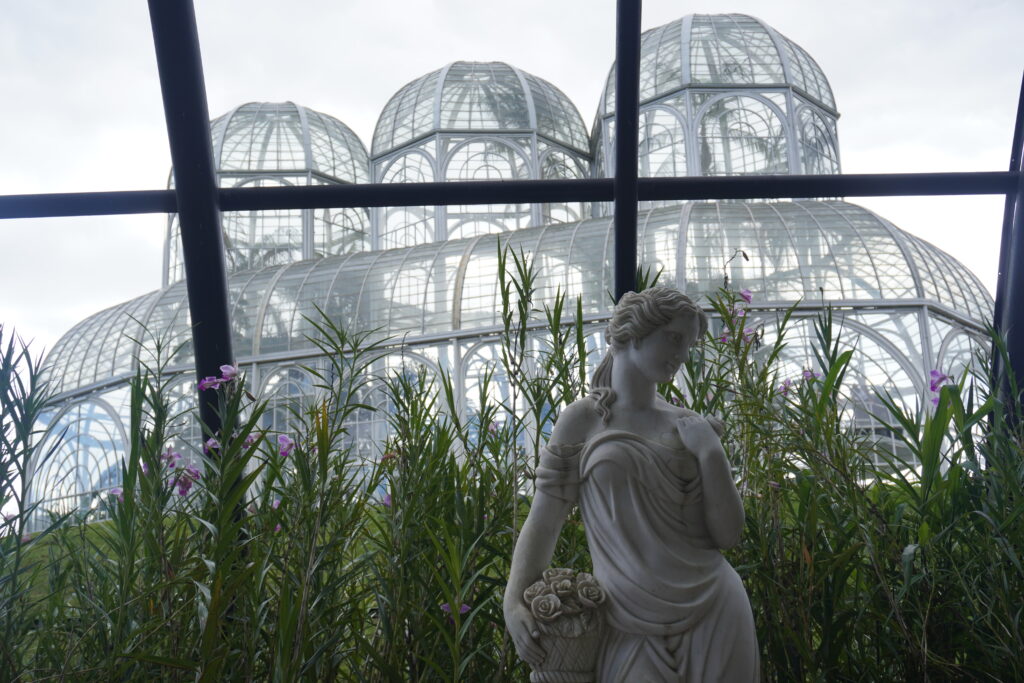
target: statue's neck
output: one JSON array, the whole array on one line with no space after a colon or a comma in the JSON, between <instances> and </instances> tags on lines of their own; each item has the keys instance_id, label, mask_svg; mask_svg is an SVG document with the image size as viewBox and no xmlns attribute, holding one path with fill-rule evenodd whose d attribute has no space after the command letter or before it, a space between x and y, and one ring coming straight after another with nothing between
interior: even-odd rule
<instances>
[{"instance_id":1,"label":"statue's neck","mask_svg":"<svg viewBox=\"0 0 1024 683\"><path fill-rule=\"evenodd\" d=\"M644 410L652 407L656 399L656 384L647 379L637 368L621 355L614 359L612 367L611 387L615 394L617 403L624 407L637 410Z\"/></svg>"}]
</instances>

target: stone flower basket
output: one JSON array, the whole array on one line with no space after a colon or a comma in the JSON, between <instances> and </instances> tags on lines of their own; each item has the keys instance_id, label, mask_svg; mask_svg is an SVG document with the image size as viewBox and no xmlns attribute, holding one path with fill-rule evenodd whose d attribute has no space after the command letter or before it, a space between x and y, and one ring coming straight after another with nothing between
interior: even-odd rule
<instances>
[{"instance_id":1,"label":"stone flower basket","mask_svg":"<svg viewBox=\"0 0 1024 683\"><path fill-rule=\"evenodd\" d=\"M524 591L524 600L530 608L541 635L539 639L547 654L542 666L531 673L531 683L585 683L594 681L594 675L603 635L604 616L600 607L605 600L605 593L592 575L565 568L545 569L542 579L534 583Z\"/></svg>"}]
</instances>

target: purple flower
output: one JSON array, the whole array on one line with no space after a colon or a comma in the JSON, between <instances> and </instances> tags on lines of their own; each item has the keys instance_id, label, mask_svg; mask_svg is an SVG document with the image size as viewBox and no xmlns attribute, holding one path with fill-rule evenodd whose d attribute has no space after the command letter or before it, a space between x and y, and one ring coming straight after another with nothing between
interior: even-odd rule
<instances>
[{"instance_id":1,"label":"purple flower","mask_svg":"<svg viewBox=\"0 0 1024 683\"><path fill-rule=\"evenodd\" d=\"M123 489L120 487L113 487L108 491L109 495L115 496L118 498L119 502L123 503L124 501Z\"/></svg>"},{"instance_id":2,"label":"purple flower","mask_svg":"<svg viewBox=\"0 0 1024 683\"><path fill-rule=\"evenodd\" d=\"M451 606L447 603L442 603L439 607L442 612L448 616L447 620L449 623L453 623L453 619L451 617L452 611ZM469 612L471 608L468 604L462 603L459 609L459 614L463 615Z\"/></svg>"},{"instance_id":3,"label":"purple flower","mask_svg":"<svg viewBox=\"0 0 1024 683\"><path fill-rule=\"evenodd\" d=\"M144 474L148 475L149 473L149 468L147 463L143 461L142 463L141 461L141 469L143 473Z\"/></svg>"},{"instance_id":4,"label":"purple flower","mask_svg":"<svg viewBox=\"0 0 1024 683\"><path fill-rule=\"evenodd\" d=\"M161 455L162 459L166 460L168 468L174 469L182 458L181 453L174 451L169 447L165 453Z\"/></svg>"},{"instance_id":5,"label":"purple flower","mask_svg":"<svg viewBox=\"0 0 1024 683\"><path fill-rule=\"evenodd\" d=\"M805 369L802 374L804 379L811 380L821 377L821 375L815 371L809 369Z\"/></svg>"},{"instance_id":6,"label":"purple flower","mask_svg":"<svg viewBox=\"0 0 1024 683\"><path fill-rule=\"evenodd\" d=\"M930 371L930 388L931 392L936 393L940 391L942 386L952 379L951 377L943 373L940 370L934 369Z\"/></svg>"},{"instance_id":7,"label":"purple flower","mask_svg":"<svg viewBox=\"0 0 1024 683\"><path fill-rule=\"evenodd\" d=\"M275 498L271 505L272 509L278 509L281 503L281 499L279 498Z\"/></svg>"},{"instance_id":8,"label":"purple flower","mask_svg":"<svg viewBox=\"0 0 1024 683\"><path fill-rule=\"evenodd\" d=\"M278 436L279 450L281 457L287 458L292 452L295 446L295 442L286 435L282 434Z\"/></svg>"},{"instance_id":9,"label":"purple flower","mask_svg":"<svg viewBox=\"0 0 1024 683\"><path fill-rule=\"evenodd\" d=\"M752 299L752 294L750 290L745 288L745 289L741 290L739 294L742 299L748 303L751 303Z\"/></svg>"},{"instance_id":10,"label":"purple flower","mask_svg":"<svg viewBox=\"0 0 1024 683\"><path fill-rule=\"evenodd\" d=\"M783 396L787 396L790 390L792 384L792 380L786 378L779 386L776 392Z\"/></svg>"},{"instance_id":11,"label":"purple flower","mask_svg":"<svg viewBox=\"0 0 1024 683\"><path fill-rule=\"evenodd\" d=\"M498 424L495 422L491 422L488 426L487 430L489 434L494 435L498 434Z\"/></svg>"},{"instance_id":12,"label":"purple flower","mask_svg":"<svg viewBox=\"0 0 1024 683\"><path fill-rule=\"evenodd\" d=\"M239 370L237 366L227 364L219 366L222 376L222 381L229 382L237 378Z\"/></svg>"},{"instance_id":13,"label":"purple flower","mask_svg":"<svg viewBox=\"0 0 1024 683\"><path fill-rule=\"evenodd\" d=\"M220 448L219 442L213 436L204 443L203 448L204 453L208 454L212 451Z\"/></svg>"},{"instance_id":14,"label":"purple flower","mask_svg":"<svg viewBox=\"0 0 1024 683\"><path fill-rule=\"evenodd\" d=\"M729 310L729 314L734 317L745 317L747 313L746 309L732 307Z\"/></svg>"},{"instance_id":15,"label":"purple flower","mask_svg":"<svg viewBox=\"0 0 1024 683\"><path fill-rule=\"evenodd\" d=\"M275 526L274 531L276 533L280 532L282 528L282 525L279 523L278 522Z\"/></svg>"},{"instance_id":16,"label":"purple flower","mask_svg":"<svg viewBox=\"0 0 1024 683\"><path fill-rule=\"evenodd\" d=\"M243 447L249 448L255 444L258 440L258 436L253 433L249 433L251 434L247 435L243 442Z\"/></svg>"},{"instance_id":17,"label":"purple flower","mask_svg":"<svg viewBox=\"0 0 1024 683\"><path fill-rule=\"evenodd\" d=\"M202 473L199 469L192 465L186 465L185 470L186 475L192 479L193 481L197 481L201 479Z\"/></svg>"},{"instance_id":18,"label":"purple flower","mask_svg":"<svg viewBox=\"0 0 1024 683\"><path fill-rule=\"evenodd\" d=\"M210 376L199 380L198 387L200 391L204 391L208 389L217 389L226 381L216 377Z\"/></svg>"},{"instance_id":19,"label":"purple flower","mask_svg":"<svg viewBox=\"0 0 1024 683\"><path fill-rule=\"evenodd\" d=\"M385 507L392 507L392 495L388 493L383 496L382 503Z\"/></svg>"},{"instance_id":20,"label":"purple flower","mask_svg":"<svg viewBox=\"0 0 1024 683\"><path fill-rule=\"evenodd\" d=\"M755 329L747 328L743 330L743 336L744 342L749 343L755 339L757 334Z\"/></svg>"},{"instance_id":21,"label":"purple flower","mask_svg":"<svg viewBox=\"0 0 1024 683\"><path fill-rule=\"evenodd\" d=\"M194 483L191 477L179 475L175 478L173 483L177 488L178 495L183 497L188 495Z\"/></svg>"},{"instance_id":22,"label":"purple flower","mask_svg":"<svg viewBox=\"0 0 1024 683\"><path fill-rule=\"evenodd\" d=\"M937 407L939 403L939 398L940 397L936 396L931 398L931 401L932 405Z\"/></svg>"},{"instance_id":23,"label":"purple flower","mask_svg":"<svg viewBox=\"0 0 1024 683\"><path fill-rule=\"evenodd\" d=\"M718 340L722 343L727 343L729 342L729 338L728 334L723 334Z\"/></svg>"},{"instance_id":24,"label":"purple flower","mask_svg":"<svg viewBox=\"0 0 1024 683\"><path fill-rule=\"evenodd\" d=\"M780 489L781 485L777 482L773 481L768 481L767 483L769 487L773 488L774 489Z\"/></svg>"}]
</instances>

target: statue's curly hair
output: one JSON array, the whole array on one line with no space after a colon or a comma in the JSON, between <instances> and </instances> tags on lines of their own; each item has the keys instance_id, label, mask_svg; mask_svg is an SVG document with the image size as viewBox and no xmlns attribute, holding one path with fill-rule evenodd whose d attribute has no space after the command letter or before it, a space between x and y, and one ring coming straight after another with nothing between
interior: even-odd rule
<instances>
[{"instance_id":1,"label":"statue's curly hair","mask_svg":"<svg viewBox=\"0 0 1024 683\"><path fill-rule=\"evenodd\" d=\"M698 327L697 339L701 339L706 334L708 326L707 316L691 298L673 288L665 286L657 286L638 292L626 292L616 306L605 333L610 349L593 374L591 396L596 402L596 408L604 423L609 422L611 415L610 409L616 398L611 386L613 360L615 353L642 339L679 316L692 316Z\"/></svg>"}]
</instances>

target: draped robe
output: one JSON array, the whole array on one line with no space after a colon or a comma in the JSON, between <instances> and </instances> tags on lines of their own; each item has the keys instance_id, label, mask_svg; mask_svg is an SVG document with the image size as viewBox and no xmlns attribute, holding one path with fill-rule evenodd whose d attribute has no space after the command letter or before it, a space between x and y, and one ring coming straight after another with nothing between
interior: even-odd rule
<instances>
[{"instance_id":1,"label":"draped robe","mask_svg":"<svg viewBox=\"0 0 1024 683\"><path fill-rule=\"evenodd\" d=\"M684 466L684 459L694 456L626 431L605 430L580 447L549 447L543 455L537 473L537 488L565 501L579 502L596 577L607 593L606 613L608 628L596 679L601 682L703 682L744 683L758 680L759 656L749 599L737 574L714 545L707 528L700 476Z\"/></svg>"}]
</instances>

